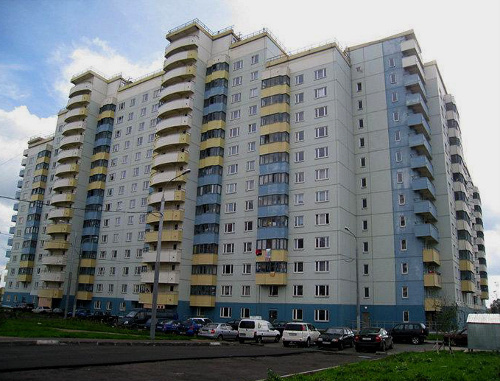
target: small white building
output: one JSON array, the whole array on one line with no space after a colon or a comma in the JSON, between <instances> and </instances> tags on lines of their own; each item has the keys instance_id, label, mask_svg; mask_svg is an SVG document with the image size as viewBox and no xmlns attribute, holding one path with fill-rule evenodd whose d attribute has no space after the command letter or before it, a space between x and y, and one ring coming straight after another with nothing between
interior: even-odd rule
<instances>
[{"instance_id":1,"label":"small white building","mask_svg":"<svg viewBox=\"0 0 500 381\"><path fill-rule=\"evenodd\" d=\"M500 350L500 314L469 314L467 318L468 338L468 348L471 349L494 350Z\"/></svg>"}]
</instances>

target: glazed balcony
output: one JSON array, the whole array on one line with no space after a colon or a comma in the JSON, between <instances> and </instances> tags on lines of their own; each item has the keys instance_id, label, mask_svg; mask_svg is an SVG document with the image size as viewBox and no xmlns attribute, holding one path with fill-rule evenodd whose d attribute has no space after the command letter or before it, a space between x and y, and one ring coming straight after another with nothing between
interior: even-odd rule
<instances>
[{"instance_id":1,"label":"glazed balcony","mask_svg":"<svg viewBox=\"0 0 500 381\"><path fill-rule=\"evenodd\" d=\"M65 278L65 274L60 272L42 272L40 276L40 280L42 281L49 282L55 282L60 283L64 282Z\"/></svg>"},{"instance_id":2,"label":"glazed balcony","mask_svg":"<svg viewBox=\"0 0 500 381\"><path fill-rule=\"evenodd\" d=\"M159 277L159 283L166 284L178 284L180 280L180 273L175 271L164 271L160 270ZM147 271L149 272L145 272L141 273L141 282L144 283L148 283L152 284L154 281L154 271Z\"/></svg>"},{"instance_id":3,"label":"glazed balcony","mask_svg":"<svg viewBox=\"0 0 500 381\"><path fill-rule=\"evenodd\" d=\"M192 127L192 118L189 114L188 116L176 116L161 120L156 126L156 133L160 134L161 133L168 131L172 129L178 129L182 128L183 129Z\"/></svg>"},{"instance_id":4,"label":"glazed balcony","mask_svg":"<svg viewBox=\"0 0 500 381\"><path fill-rule=\"evenodd\" d=\"M215 307L216 296L206 295L191 295L190 298L190 306L193 307Z\"/></svg>"},{"instance_id":5,"label":"glazed balcony","mask_svg":"<svg viewBox=\"0 0 500 381\"><path fill-rule=\"evenodd\" d=\"M428 159L432 159L432 152L431 147L427 139L424 134L418 134L414 135L409 136L409 144L410 148L414 149L419 155L425 155Z\"/></svg>"},{"instance_id":6,"label":"glazed balcony","mask_svg":"<svg viewBox=\"0 0 500 381\"><path fill-rule=\"evenodd\" d=\"M175 165L177 168L179 164L187 163L189 159L189 152L168 152L170 153L159 154L155 156L152 162L152 169L157 169L163 166L170 166Z\"/></svg>"},{"instance_id":7,"label":"glazed balcony","mask_svg":"<svg viewBox=\"0 0 500 381\"><path fill-rule=\"evenodd\" d=\"M183 221L184 219L184 210L164 210L163 216L163 220L166 222L171 221ZM160 215L159 212L155 212L153 211L147 215L147 218L146 223L149 224L155 224L159 223L160 219Z\"/></svg>"},{"instance_id":8,"label":"glazed balcony","mask_svg":"<svg viewBox=\"0 0 500 381\"><path fill-rule=\"evenodd\" d=\"M425 298L424 301L425 311L428 312L436 312L441 311L442 307L442 300L438 298Z\"/></svg>"},{"instance_id":9,"label":"glazed balcony","mask_svg":"<svg viewBox=\"0 0 500 381\"><path fill-rule=\"evenodd\" d=\"M86 107L78 107L68 111L65 115L65 120L64 118L65 123L68 123L85 119L88 115L88 111Z\"/></svg>"},{"instance_id":10,"label":"glazed balcony","mask_svg":"<svg viewBox=\"0 0 500 381\"><path fill-rule=\"evenodd\" d=\"M11 217L11 222L16 223L17 221L17 214L13 215Z\"/></svg>"},{"instance_id":11,"label":"glazed balcony","mask_svg":"<svg viewBox=\"0 0 500 381\"><path fill-rule=\"evenodd\" d=\"M79 107L86 106L90 101L90 95L88 94L84 94L80 95L72 96L68 101L66 108L69 110Z\"/></svg>"},{"instance_id":12,"label":"glazed balcony","mask_svg":"<svg viewBox=\"0 0 500 381\"><path fill-rule=\"evenodd\" d=\"M72 173L78 173L80 169L79 165L77 164L60 164L56 166L55 173L56 176L59 176L63 174Z\"/></svg>"},{"instance_id":13,"label":"glazed balcony","mask_svg":"<svg viewBox=\"0 0 500 381\"><path fill-rule=\"evenodd\" d=\"M272 272L268 273L256 273L255 284L260 285L283 285L283 286L287 284L287 274L285 273L277 273Z\"/></svg>"},{"instance_id":14,"label":"glazed balcony","mask_svg":"<svg viewBox=\"0 0 500 381\"><path fill-rule=\"evenodd\" d=\"M185 98L190 96L194 93L195 89L195 82L182 82L167 87L161 90L160 97L160 102L168 102L175 99L181 98Z\"/></svg>"},{"instance_id":15,"label":"glazed balcony","mask_svg":"<svg viewBox=\"0 0 500 381\"><path fill-rule=\"evenodd\" d=\"M428 123L422 114L410 114L407 119L407 123L409 127L414 129L417 133L422 134L424 134L427 139L430 139L431 134L431 130L429 125Z\"/></svg>"},{"instance_id":16,"label":"glazed balcony","mask_svg":"<svg viewBox=\"0 0 500 381\"><path fill-rule=\"evenodd\" d=\"M196 75L196 65L188 65L190 66L185 66L173 69L164 74L162 80L163 80L162 85L164 87L180 82L186 82L192 80Z\"/></svg>"},{"instance_id":17,"label":"glazed balcony","mask_svg":"<svg viewBox=\"0 0 500 381\"><path fill-rule=\"evenodd\" d=\"M38 290L38 297L41 298L61 299L63 297L64 293L63 288L43 288Z\"/></svg>"},{"instance_id":18,"label":"glazed balcony","mask_svg":"<svg viewBox=\"0 0 500 381\"><path fill-rule=\"evenodd\" d=\"M48 219L65 219L72 218L73 216L73 210L69 208L60 208L56 209L53 209L49 211L48 215Z\"/></svg>"},{"instance_id":19,"label":"glazed balcony","mask_svg":"<svg viewBox=\"0 0 500 381\"><path fill-rule=\"evenodd\" d=\"M160 263L180 263L181 261L182 250L161 250L160 257ZM150 251L143 254L142 263L156 263L156 250Z\"/></svg>"},{"instance_id":20,"label":"glazed balcony","mask_svg":"<svg viewBox=\"0 0 500 381\"><path fill-rule=\"evenodd\" d=\"M69 96L72 97L79 96L77 95L90 93L92 89L92 83L88 82L84 82L74 86L70 89Z\"/></svg>"},{"instance_id":21,"label":"glazed balcony","mask_svg":"<svg viewBox=\"0 0 500 381\"><path fill-rule=\"evenodd\" d=\"M425 274L424 275L424 287L441 288L442 286L441 281L441 277L439 274L435 273L427 273Z\"/></svg>"},{"instance_id":22,"label":"glazed balcony","mask_svg":"<svg viewBox=\"0 0 500 381\"><path fill-rule=\"evenodd\" d=\"M32 274L18 274L17 277L17 281L22 282L26 282L28 283L32 281Z\"/></svg>"},{"instance_id":23,"label":"glazed balcony","mask_svg":"<svg viewBox=\"0 0 500 381\"><path fill-rule=\"evenodd\" d=\"M80 274L78 277L78 283L85 284L93 284L95 279L95 277L94 275Z\"/></svg>"},{"instance_id":24,"label":"glazed balcony","mask_svg":"<svg viewBox=\"0 0 500 381\"><path fill-rule=\"evenodd\" d=\"M459 263L459 267L460 271L464 271L475 272L475 267L474 263L466 259L460 259Z\"/></svg>"},{"instance_id":25,"label":"glazed balcony","mask_svg":"<svg viewBox=\"0 0 500 381\"><path fill-rule=\"evenodd\" d=\"M88 301L92 300L93 294L92 292L88 291L77 291L77 299L80 300Z\"/></svg>"},{"instance_id":26,"label":"glazed balcony","mask_svg":"<svg viewBox=\"0 0 500 381\"><path fill-rule=\"evenodd\" d=\"M192 274L191 277L191 285L214 285L214 287L217 283L217 275L207 274Z\"/></svg>"},{"instance_id":27,"label":"glazed balcony","mask_svg":"<svg viewBox=\"0 0 500 381\"><path fill-rule=\"evenodd\" d=\"M425 156L417 156L415 157L411 157L410 161L410 165L412 169L419 173L420 176L424 176L432 180L434 177L434 170L432 164L429 159Z\"/></svg>"},{"instance_id":28,"label":"glazed balcony","mask_svg":"<svg viewBox=\"0 0 500 381\"><path fill-rule=\"evenodd\" d=\"M419 224L414 226L414 233L417 238L419 238L423 239L428 242L431 242L438 243L439 239L439 235L438 230L433 224Z\"/></svg>"},{"instance_id":29,"label":"glazed balcony","mask_svg":"<svg viewBox=\"0 0 500 381\"><path fill-rule=\"evenodd\" d=\"M9 229L9 234L15 234L15 226L11 226Z\"/></svg>"},{"instance_id":30,"label":"glazed balcony","mask_svg":"<svg viewBox=\"0 0 500 381\"><path fill-rule=\"evenodd\" d=\"M27 164L27 158L23 158L21 162L21 166L26 166Z\"/></svg>"},{"instance_id":31,"label":"glazed balcony","mask_svg":"<svg viewBox=\"0 0 500 381\"><path fill-rule=\"evenodd\" d=\"M161 202L162 196L163 194L165 198L165 202L184 202L185 200L185 191L183 190L176 190L168 189L170 190L165 190L161 192L152 193L149 197L148 203L151 205L152 204L158 204Z\"/></svg>"},{"instance_id":32,"label":"glazed balcony","mask_svg":"<svg viewBox=\"0 0 500 381\"><path fill-rule=\"evenodd\" d=\"M44 245L44 249L47 250L67 250L69 249L71 245L69 241L63 240L53 240L49 241L45 241Z\"/></svg>"},{"instance_id":33,"label":"glazed balcony","mask_svg":"<svg viewBox=\"0 0 500 381\"><path fill-rule=\"evenodd\" d=\"M424 200L420 201L416 201L414 204L414 213L418 215L421 215L426 221L430 221L433 222L437 221L437 210L435 206L431 201L427 200Z\"/></svg>"},{"instance_id":34,"label":"glazed balcony","mask_svg":"<svg viewBox=\"0 0 500 381\"><path fill-rule=\"evenodd\" d=\"M77 133L82 133L86 128L86 122L84 121L79 121L75 122L72 122L65 125L64 126L62 130L62 134L65 135Z\"/></svg>"},{"instance_id":35,"label":"glazed balcony","mask_svg":"<svg viewBox=\"0 0 500 381\"><path fill-rule=\"evenodd\" d=\"M403 79L404 81L404 86L412 93L417 93L421 95L424 99L424 101L427 97L427 94L425 89L425 85L420 76L416 74L413 74L409 75L404 75Z\"/></svg>"},{"instance_id":36,"label":"glazed balcony","mask_svg":"<svg viewBox=\"0 0 500 381\"><path fill-rule=\"evenodd\" d=\"M439 265L440 265L440 255L439 251L433 248L424 248L423 251L423 262L428 264Z\"/></svg>"},{"instance_id":37,"label":"glazed balcony","mask_svg":"<svg viewBox=\"0 0 500 381\"><path fill-rule=\"evenodd\" d=\"M473 281L469 280L461 280L461 291L467 293L474 293L476 290L475 286Z\"/></svg>"},{"instance_id":38,"label":"glazed balcony","mask_svg":"<svg viewBox=\"0 0 500 381\"><path fill-rule=\"evenodd\" d=\"M427 178L426 177L422 177L420 178L416 178L412 179L412 190L421 194L422 197L426 199L435 200L435 195L436 193L435 188L431 181Z\"/></svg>"},{"instance_id":39,"label":"glazed balcony","mask_svg":"<svg viewBox=\"0 0 500 381\"><path fill-rule=\"evenodd\" d=\"M403 57L402 62L402 66L408 73L413 74L417 74L422 78L420 79L425 80L425 72L422 65L420 58L418 55L410 55L412 56Z\"/></svg>"},{"instance_id":40,"label":"glazed balcony","mask_svg":"<svg viewBox=\"0 0 500 381\"><path fill-rule=\"evenodd\" d=\"M67 188L75 188L77 185L77 179L73 178L63 178L55 181L53 185L53 190L55 190Z\"/></svg>"},{"instance_id":41,"label":"glazed balcony","mask_svg":"<svg viewBox=\"0 0 500 381\"><path fill-rule=\"evenodd\" d=\"M180 51L169 54L168 58L164 60L163 68L166 72L180 66L192 64L195 64L198 57L197 49L186 50Z\"/></svg>"},{"instance_id":42,"label":"glazed balcony","mask_svg":"<svg viewBox=\"0 0 500 381\"><path fill-rule=\"evenodd\" d=\"M414 113L418 114L422 114L426 120L429 120L429 110L426 104L425 100L421 95L417 93L418 94L407 94L406 97L406 106L411 109L412 109Z\"/></svg>"},{"instance_id":43,"label":"glazed balcony","mask_svg":"<svg viewBox=\"0 0 500 381\"><path fill-rule=\"evenodd\" d=\"M161 236L161 241L164 242L181 242L182 240L183 234L182 230L163 230ZM149 232L146 232L145 237L145 242L148 243L157 243L158 239L158 231L153 231Z\"/></svg>"},{"instance_id":44,"label":"glazed balcony","mask_svg":"<svg viewBox=\"0 0 500 381\"><path fill-rule=\"evenodd\" d=\"M178 293L174 292L160 292L158 293L157 304L160 305L178 305ZM139 303L143 304L144 306L149 305L147 306L152 305L152 294L150 293L140 293L139 296Z\"/></svg>"},{"instance_id":45,"label":"glazed balcony","mask_svg":"<svg viewBox=\"0 0 500 381\"><path fill-rule=\"evenodd\" d=\"M67 159L75 159L80 158L81 154L81 149L71 149L67 150L63 150L59 152L57 159L59 163L61 163L65 161Z\"/></svg>"},{"instance_id":46,"label":"glazed balcony","mask_svg":"<svg viewBox=\"0 0 500 381\"><path fill-rule=\"evenodd\" d=\"M481 294L480 298L483 300L485 300L489 299L489 292L487 291L482 291Z\"/></svg>"},{"instance_id":47,"label":"glazed balcony","mask_svg":"<svg viewBox=\"0 0 500 381\"><path fill-rule=\"evenodd\" d=\"M71 136L66 136L62 138L60 144L60 148L63 150L80 147L84 142L84 136L82 135L69 135Z\"/></svg>"},{"instance_id":48,"label":"glazed balcony","mask_svg":"<svg viewBox=\"0 0 500 381\"><path fill-rule=\"evenodd\" d=\"M165 49L165 53L164 55L166 58L178 52L183 50L187 50L196 49L199 43L199 37L191 35L192 36L186 36L176 40L170 43Z\"/></svg>"},{"instance_id":49,"label":"glazed balcony","mask_svg":"<svg viewBox=\"0 0 500 381\"><path fill-rule=\"evenodd\" d=\"M182 145L189 145L190 141L190 134L188 133L184 134L180 133L178 134L174 134L161 137L156 140L154 144L154 150L156 151L164 149L168 149L173 146Z\"/></svg>"},{"instance_id":50,"label":"glazed balcony","mask_svg":"<svg viewBox=\"0 0 500 381\"><path fill-rule=\"evenodd\" d=\"M193 254L192 259L192 265L217 265L218 261L218 255L216 254L205 254L199 253L197 254Z\"/></svg>"},{"instance_id":51,"label":"glazed balcony","mask_svg":"<svg viewBox=\"0 0 500 381\"><path fill-rule=\"evenodd\" d=\"M47 225L46 230L46 234L69 234L71 231L71 224L61 223L57 224L53 224Z\"/></svg>"},{"instance_id":52,"label":"glazed balcony","mask_svg":"<svg viewBox=\"0 0 500 381\"><path fill-rule=\"evenodd\" d=\"M269 261L276 262L274 261L282 262L286 262L288 259L288 251L286 250L271 250L271 255L269 259L266 255L266 251L262 249L262 255L258 256L256 256L256 262L265 262L271 260Z\"/></svg>"},{"instance_id":53,"label":"glazed balcony","mask_svg":"<svg viewBox=\"0 0 500 381\"><path fill-rule=\"evenodd\" d=\"M192 97L187 99L183 98L184 99L178 99L170 101L161 105L158 110L158 117L163 118L167 118L172 115L175 115L181 113L186 113L191 111L194 107L194 101Z\"/></svg>"},{"instance_id":54,"label":"glazed balcony","mask_svg":"<svg viewBox=\"0 0 500 381\"><path fill-rule=\"evenodd\" d=\"M42 264L48 266L64 266L66 265L67 257L62 255L44 255L42 259Z\"/></svg>"},{"instance_id":55,"label":"glazed balcony","mask_svg":"<svg viewBox=\"0 0 500 381\"><path fill-rule=\"evenodd\" d=\"M175 182L183 182L187 181L187 179L186 175L180 176L179 176L182 172L183 171L173 170L166 170L162 172L157 172L151 176L150 181L150 186L154 186L159 184L168 183L172 181L175 177Z\"/></svg>"}]
</instances>

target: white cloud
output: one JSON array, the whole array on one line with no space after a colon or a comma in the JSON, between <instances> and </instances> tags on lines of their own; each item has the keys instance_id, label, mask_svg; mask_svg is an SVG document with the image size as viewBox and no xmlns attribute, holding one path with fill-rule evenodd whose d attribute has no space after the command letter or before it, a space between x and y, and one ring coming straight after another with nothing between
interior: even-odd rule
<instances>
[{"instance_id":1,"label":"white cloud","mask_svg":"<svg viewBox=\"0 0 500 381\"><path fill-rule=\"evenodd\" d=\"M63 102L67 99L68 93L72 85L70 82L71 77L78 73L86 70L92 68L107 77L110 77L121 72L126 78L130 77L134 78L162 69L162 62L161 58L153 61L133 62L121 55L104 40L97 38L91 39L83 38L78 44L71 47L62 46L52 53L51 62L59 66L60 68L58 77L54 83L54 88L60 96Z\"/></svg>"},{"instance_id":2,"label":"white cloud","mask_svg":"<svg viewBox=\"0 0 500 381\"><path fill-rule=\"evenodd\" d=\"M15 72L24 71L30 70L23 65L13 64L0 64L0 94L5 97L11 99L15 101L23 101L31 95L30 91L26 89L22 89L16 82L16 77Z\"/></svg>"}]
</instances>

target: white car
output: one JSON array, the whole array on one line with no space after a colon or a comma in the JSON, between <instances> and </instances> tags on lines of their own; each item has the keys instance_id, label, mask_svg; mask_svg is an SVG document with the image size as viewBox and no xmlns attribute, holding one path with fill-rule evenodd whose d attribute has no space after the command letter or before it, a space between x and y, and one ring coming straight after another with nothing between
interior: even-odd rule
<instances>
[{"instance_id":1,"label":"white car","mask_svg":"<svg viewBox=\"0 0 500 381\"><path fill-rule=\"evenodd\" d=\"M314 343L316 343L320 335L320 333L312 324L308 323L299 323L294 322L286 324L284 329L282 338L283 346L288 347L292 343L309 347Z\"/></svg>"},{"instance_id":2,"label":"white car","mask_svg":"<svg viewBox=\"0 0 500 381\"><path fill-rule=\"evenodd\" d=\"M253 318L248 319L242 319L239 324L238 329L238 338L240 343L244 343L246 339L247 340L252 340L260 344L263 341L270 341L279 342L281 336L279 331L275 329L270 322L261 319Z\"/></svg>"},{"instance_id":3,"label":"white car","mask_svg":"<svg viewBox=\"0 0 500 381\"><path fill-rule=\"evenodd\" d=\"M34 313L51 313L52 311L53 310L49 307L43 306L38 306L31 311Z\"/></svg>"}]
</instances>

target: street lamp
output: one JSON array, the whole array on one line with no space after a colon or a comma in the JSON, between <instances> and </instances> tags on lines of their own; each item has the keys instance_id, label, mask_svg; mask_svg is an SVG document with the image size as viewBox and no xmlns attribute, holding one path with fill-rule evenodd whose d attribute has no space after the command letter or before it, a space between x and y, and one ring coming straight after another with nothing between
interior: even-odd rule
<instances>
[{"instance_id":1,"label":"street lamp","mask_svg":"<svg viewBox=\"0 0 500 381\"><path fill-rule=\"evenodd\" d=\"M357 236L348 228L350 227L345 226L344 229L351 235L355 238L355 264L356 270L355 268L356 284L356 326L358 333L360 329L360 301L359 290L358 259L358 247Z\"/></svg>"},{"instance_id":2,"label":"street lamp","mask_svg":"<svg viewBox=\"0 0 500 381\"><path fill-rule=\"evenodd\" d=\"M158 232L157 247L156 257L155 264L154 279L152 299L152 311L150 331L150 335L151 341L155 339L156 320L157 310L158 291L159 283L159 274L160 262L161 248L164 214L165 200L164 191L162 191L162 196L160 204L160 210L159 212L160 216ZM178 178L182 176L191 172L191 169L185 169L182 173L167 181L167 185Z\"/></svg>"}]
</instances>

